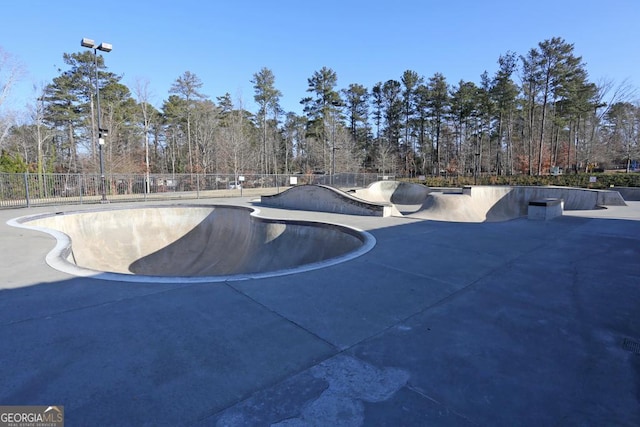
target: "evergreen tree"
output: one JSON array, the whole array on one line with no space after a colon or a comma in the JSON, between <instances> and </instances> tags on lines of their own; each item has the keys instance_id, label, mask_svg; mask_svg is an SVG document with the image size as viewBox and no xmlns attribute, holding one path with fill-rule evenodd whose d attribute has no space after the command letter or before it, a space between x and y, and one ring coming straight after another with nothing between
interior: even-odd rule
<instances>
[{"instance_id":1,"label":"evergreen tree","mask_svg":"<svg viewBox=\"0 0 640 427\"><path fill-rule=\"evenodd\" d=\"M309 165L305 163L307 158L306 155L306 134L307 120L305 116L299 116L292 112L286 114L282 132L283 139L285 146L285 173L297 172L301 172L309 169Z\"/></svg>"},{"instance_id":2,"label":"evergreen tree","mask_svg":"<svg viewBox=\"0 0 640 427\"><path fill-rule=\"evenodd\" d=\"M455 145L455 151L454 156L457 160L453 167L460 172L467 172L472 168L468 165L475 165L475 141L472 140L472 130L476 128L474 124L479 113L478 98L479 89L474 82L466 82L461 80L458 84L458 86L451 89L450 106L450 115L454 131Z\"/></svg>"},{"instance_id":3,"label":"evergreen tree","mask_svg":"<svg viewBox=\"0 0 640 427\"><path fill-rule=\"evenodd\" d=\"M535 127L537 112L537 101L542 85L542 75L540 70L537 65L540 60L540 53L535 49L530 49L526 56L521 56L522 68L522 91L525 98L523 102L526 116L525 121L526 125L523 130L526 135L526 148L519 153L526 159L526 170L529 175L533 175L534 139ZM522 170L525 166L519 163L518 168Z\"/></svg>"},{"instance_id":4,"label":"evergreen tree","mask_svg":"<svg viewBox=\"0 0 640 427\"><path fill-rule=\"evenodd\" d=\"M189 172L194 173L194 162L198 164L198 159L193 159L191 127L191 112L194 107L194 102L205 100L208 97L200 92L203 84L199 77L187 70L182 76L178 77L169 90L169 94L174 94L185 101L183 105L183 109L181 113L182 117L186 118L186 135L188 151L188 158Z\"/></svg>"},{"instance_id":5,"label":"evergreen tree","mask_svg":"<svg viewBox=\"0 0 640 427\"><path fill-rule=\"evenodd\" d=\"M517 58L515 52L508 52L504 55L501 55L498 60L499 68L494 77L491 92L492 99L496 106L498 123L497 128L497 151L498 155L496 172L499 175L506 171L509 175L513 174L513 122L517 104L517 98L519 93L519 89L512 79L512 77L517 68ZM504 165L499 156L504 151L506 155L506 165Z\"/></svg>"},{"instance_id":6,"label":"evergreen tree","mask_svg":"<svg viewBox=\"0 0 640 427\"><path fill-rule=\"evenodd\" d=\"M369 137L370 132L368 123L369 115L369 94L366 88L359 84L350 84L348 88L341 91L345 101L345 106L347 113L350 132L352 139L355 141L357 149L364 152L365 159L365 163L369 163L371 160L370 156Z\"/></svg>"},{"instance_id":7,"label":"evergreen tree","mask_svg":"<svg viewBox=\"0 0 640 427\"><path fill-rule=\"evenodd\" d=\"M539 176L542 172L543 164L544 146L549 103L554 103L559 99L567 97L570 93L570 82L577 73L583 72L583 65L580 57L573 56L574 45L566 42L561 38L555 37L540 43L536 61L533 65L536 69L540 78L541 90L541 114L538 145L538 163L537 172Z\"/></svg>"},{"instance_id":8,"label":"evergreen tree","mask_svg":"<svg viewBox=\"0 0 640 427\"><path fill-rule=\"evenodd\" d=\"M405 161L405 173L415 175L416 164L415 163L415 145L412 136L412 125L417 106L417 96L416 92L418 87L423 83L423 78L419 76L417 72L410 70L406 70L402 76L401 81L403 88L402 96L403 100L404 131L403 150L403 154Z\"/></svg>"},{"instance_id":9,"label":"evergreen tree","mask_svg":"<svg viewBox=\"0 0 640 427\"><path fill-rule=\"evenodd\" d=\"M428 87L423 82L417 86L415 93L415 101L416 115L415 119L418 144L419 157L421 163L420 170L422 174L428 173L430 168L427 165L427 156L432 154L432 146L428 131L429 117L429 109L430 95ZM427 151L427 145L429 148Z\"/></svg>"},{"instance_id":10,"label":"evergreen tree","mask_svg":"<svg viewBox=\"0 0 640 427\"><path fill-rule=\"evenodd\" d=\"M188 70L172 84L160 112L150 107L148 100L134 100L119 76L107 71L102 56L95 57L92 51L64 54L65 68L38 94L40 110L31 123L10 127L8 114L0 116L0 145L11 156L18 154L37 171L77 172L98 170L95 74L97 70L101 105L100 122L111 131L105 145L107 172L169 171L174 173L248 169L265 173L296 169L327 171L338 147L338 167L354 167L350 160L363 158L365 168L377 167L379 171L408 175L445 170L466 173L486 169L499 175L517 173L544 174L552 166L588 170L596 164L622 164L634 156L633 144L623 142L621 121L621 105L633 104L632 92L621 87L612 92L609 83L591 83L581 58L574 53L574 46L558 36L541 42L520 57L520 70L513 51L500 56L495 74L483 73L477 84L464 81L450 91L444 75L437 73L426 82L415 71L406 70L399 80L383 80L368 90L357 82L337 91L337 74L325 66L308 79L307 97L303 98L304 116L289 115L281 128L279 100L281 93L275 87L274 75L266 66L252 77L258 107L255 114L235 106L228 93L211 103L201 92L202 81ZM0 76L0 106L6 99L8 82L6 68ZM299 131L303 123L307 129L303 139ZM513 80L517 72L522 77L517 85Z\"/></svg>"},{"instance_id":11,"label":"evergreen tree","mask_svg":"<svg viewBox=\"0 0 640 427\"><path fill-rule=\"evenodd\" d=\"M92 166L96 164L97 122L93 120L96 115L95 98L95 70L97 60L98 74L98 82L101 98L112 85L119 85L120 77L107 71L102 56L94 57L93 53L85 51L83 52L63 55L64 61L70 68L54 79L52 83L45 87L43 99L45 105L44 120L59 130L58 135L56 152L63 157L58 160L59 166L62 170L77 172L81 169L78 160L78 141L83 142L91 154ZM106 112L101 109L103 119Z\"/></svg>"},{"instance_id":12,"label":"evergreen tree","mask_svg":"<svg viewBox=\"0 0 640 427\"><path fill-rule=\"evenodd\" d=\"M485 71L481 76L481 80L478 95L479 118L478 129L479 136L478 141L478 152L477 150L479 172L483 171L482 165L485 164L485 171L492 172L492 163L493 157L491 140L492 134L492 119L494 115L494 103L491 97L492 87L488 72ZM485 139L486 139L486 145L487 156L485 160L484 156ZM496 157L496 168L498 161Z\"/></svg>"},{"instance_id":13,"label":"evergreen tree","mask_svg":"<svg viewBox=\"0 0 640 427\"><path fill-rule=\"evenodd\" d=\"M386 151L396 157L400 154L400 142L402 126L402 118L403 104L401 94L402 90L401 83L396 80L389 80L384 83L381 93L384 111L384 128ZM394 173L398 173L396 158L391 165Z\"/></svg>"},{"instance_id":14,"label":"evergreen tree","mask_svg":"<svg viewBox=\"0 0 640 427\"><path fill-rule=\"evenodd\" d=\"M428 105L430 112L432 124L434 130L435 152L434 158L435 162L435 174L439 174L441 169L440 146L440 139L443 127L449 107L449 89L445 77L440 73L435 73L429 80L427 86L429 93L429 100Z\"/></svg>"},{"instance_id":15,"label":"evergreen tree","mask_svg":"<svg viewBox=\"0 0 640 427\"><path fill-rule=\"evenodd\" d=\"M309 122L308 135L316 140L321 145L321 150L307 150L307 155L310 156L310 162L314 168L321 165L326 172L328 169L328 151L334 147L330 147L329 121L331 116L338 108L341 104L341 100L339 94L335 88L337 84L337 74L329 68L323 67L320 71L316 71L311 78L308 79L308 87L307 92L311 93L315 96L306 97L301 100L301 104L304 106L303 110L307 115ZM320 151L323 155L319 158Z\"/></svg>"},{"instance_id":16,"label":"evergreen tree","mask_svg":"<svg viewBox=\"0 0 640 427\"><path fill-rule=\"evenodd\" d=\"M27 164L21 156L17 154L12 156L8 152L3 149L0 153L0 173L23 173L28 171Z\"/></svg>"},{"instance_id":17,"label":"evergreen tree","mask_svg":"<svg viewBox=\"0 0 640 427\"><path fill-rule=\"evenodd\" d=\"M267 143L268 135L272 136L271 144L272 142L273 162L273 171L277 173L278 148L279 144L273 140L277 135L278 116L281 110L279 103L281 92L275 88L275 77L270 69L266 68L262 68L258 73L254 74L252 82L254 86L255 93L254 98L259 107L257 116L262 136L262 169L265 174L269 173L269 168ZM268 121L268 115L272 114L272 128L269 130Z\"/></svg>"}]
</instances>

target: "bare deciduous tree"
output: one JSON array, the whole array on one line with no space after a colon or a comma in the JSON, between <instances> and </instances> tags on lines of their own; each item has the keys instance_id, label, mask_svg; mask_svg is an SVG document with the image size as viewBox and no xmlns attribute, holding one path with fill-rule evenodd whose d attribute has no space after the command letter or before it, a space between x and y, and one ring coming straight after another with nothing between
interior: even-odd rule
<instances>
[{"instance_id":1,"label":"bare deciduous tree","mask_svg":"<svg viewBox=\"0 0 640 427\"><path fill-rule=\"evenodd\" d=\"M14 113L9 111L5 111L5 107L7 99L14 85L25 75L25 71L23 63L17 57L6 51L0 45L0 146L1 148L13 121Z\"/></svg>"}]
</instances>

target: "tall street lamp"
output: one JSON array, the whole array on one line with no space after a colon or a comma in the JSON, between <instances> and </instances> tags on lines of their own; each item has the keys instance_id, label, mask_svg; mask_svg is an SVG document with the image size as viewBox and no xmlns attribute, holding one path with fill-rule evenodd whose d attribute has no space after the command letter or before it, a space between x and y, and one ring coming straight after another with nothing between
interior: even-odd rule
<instances>
[{"instance_id":1,"label":"tall street lamp","mask_svg":"<svg viewBox=\"0 0 640 427\"><path fill-rule=\"evenodd\" d=\"M336 145L336 122L335 124L336 119L334 115L332 122L332 137L331 160L331 166L330 185L334 185L335 165L335 160L336 150L340 150ZM343 106L342 102L338 100L335 100L330 103L338 109Z\"/></svg>"},{"instance_id":2,"label":"tall street lamp","mask_svg":"<svg viewBox=\"0 0 640 427\"><path fill-rule=\"evenodd\" d=\"M97 46L93 39L83 38L81 41L81 46L92 49L94 53L95 69L95 86L96 92L97 114L98 142L100 167L101 183L102 187L101 192L102 198L100 203L108 203L106 196L106 183L104 171L103 152L104 138L108 136L108 129L102 128L101 121L101 116L99 90L98 69L97 50L104 52L110 52L113 46L109 43L101 43Z\"/></svg>"}]
</instances>

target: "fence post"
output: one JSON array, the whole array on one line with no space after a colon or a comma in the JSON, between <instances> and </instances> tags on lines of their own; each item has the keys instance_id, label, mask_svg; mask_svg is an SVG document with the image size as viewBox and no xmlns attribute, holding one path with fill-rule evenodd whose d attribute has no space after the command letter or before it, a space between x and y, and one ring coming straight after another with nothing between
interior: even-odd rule
<instances>
[{"instance_id":1,"label":"fence post","mask_svg":"<svg viewBox=\"0 0 640 427\"><path fill-rule=\"evenodd\" d=\"M23 174L24 178L25 193L27 208L31 207L30 206L29 186L28 184L28 172L26 172Z\"/></svg>"},{"instance_id":2,"label":"fence post","mask_svg":"<svg viewBox=\"0 0 640 427\"><path fill-rule=\"evenodd\" d=\"M196 198L198 199L200 198L199 191L200 193L199 177L199 173L197 173L196 176Z\"/></svg>"}]
</instances>

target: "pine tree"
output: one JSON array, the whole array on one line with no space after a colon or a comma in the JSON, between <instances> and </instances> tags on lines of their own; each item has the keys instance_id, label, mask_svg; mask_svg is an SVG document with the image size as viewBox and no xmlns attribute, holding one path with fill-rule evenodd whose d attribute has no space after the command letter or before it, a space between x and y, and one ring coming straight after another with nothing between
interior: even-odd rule
<instances>
[{"instance_id":1,"label":"pine tree","mask_svg":"<svg viewBox=\"0 0 640 427\"><path fill-rule=\"evenodd\" d=\"M262 138L262 153L261 160L263 173L269 174L267 140L267 135L269 134L268 123L268 116L270 112L273 118L272 122L273 128L277 127L278 117L281 109L279 104L279 100L282 94L279 90L275 88L275 77L270 69L264 67L258 73L254 74L252 82L254 86L255 93L254 98L259 107L257 115L261 130ZM278 144L272 141L273 145L272 151L274 154L273 158L274 166L274 170L277 174L277 150ZM275 136L276 134L275 130L271 129L271 134Z\"/></svg>"},{"instance_id":2,"label":"pine tree","mask_svg":"<svg viewBox=\"0 0 640 427\"><path fill-rule=\"evenodd\" d=\"M320 146L321 144L321 150L308 150L306 155L310 156L309 161L314 168L322 164L324 171L328 170L329 163L328 152L335 147L328 145L332 142L329 141L330 135L328 127L330 118L342 103L339 94L336 90L337 80L337 75L331 68L323 67L320 71L316 71L311 78L308 79L308 87L307 91L315 96L306 97L301 100L301 104L304 106L303 110L309 119L308 136L313 137ZM321 160L315 151L322 151Z\"/></svg>"},{"instance_id":3,"label":"pine tree","mask_svg":"<svg viewBox=\"0 0 640 427\"><path fill-rule=\"evenodd\" d=\"M182 76L178 77L171 87L168 93L176 95L185 101L183 107L182 116L186 118L186 132L188 151L188 158L189 172L194 174L194 163L192 146L191 123L191 112L194 102L201 101L208 97L200 92L203 84L199 77L187 70ZM197 165L197 158L195 162Z\"/></svg>"},{"instance_id":4,"label":"pine tree","mask_svg":"<svg viewBox=\"0 0 640 427\"><path fill-rule=\"evenodd\" d=\"M435 136L435 155L433 156L435 160L435 169L434 173L439 175L441 169L440 160L440 140L442 128L449 108L449 89L445 77L440 73L435 73L429 80L427 85L429 92L429 99L428 106L430 113Z\"/></svg>"}]
</instances>

